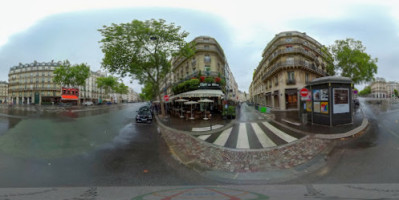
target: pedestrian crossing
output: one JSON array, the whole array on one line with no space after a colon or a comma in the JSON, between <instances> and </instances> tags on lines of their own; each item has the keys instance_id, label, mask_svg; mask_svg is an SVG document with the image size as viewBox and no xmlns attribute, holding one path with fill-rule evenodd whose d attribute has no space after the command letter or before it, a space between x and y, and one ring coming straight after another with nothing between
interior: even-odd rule
<instances>
[{"instance_id":1,"label":"pedestrian crossing","mask_svg":"<svg viewBox=\"0 0 399 200\"><path fill-rule=\"evenodd\" d=\"M289 143L293 142L299 139L304 136L297 133L294 133L287 130L281 130L267 121L257 122L237 123L233 126L223 131L212 134L198 136L198 138L207 142L212 143L216 145L221 146L232 148L243 149L258 149L272 147Z\"/></svg>"}]
</instances>

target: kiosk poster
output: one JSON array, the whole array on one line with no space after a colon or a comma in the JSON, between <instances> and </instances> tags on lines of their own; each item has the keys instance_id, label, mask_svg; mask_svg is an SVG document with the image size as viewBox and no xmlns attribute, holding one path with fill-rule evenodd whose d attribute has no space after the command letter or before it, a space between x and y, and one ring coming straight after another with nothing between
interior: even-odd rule
<instances>
[{"instance_id":1,"label":"kiosk poster","mask_svg":"<svg viewBox=\"0 0 399 200\"><path fill-rule=\"evenodd\" d=\"M313 90L313 100L316 101L320 101L320 90Z\"/></svg>"},{"instance_id":2,"label":"kiosk poster","mask_svg":"<svg viewBox=\"0 0 399 200\"><path fill-rule=\"evenodd\" d=\"M347 113L350 111L349 107L349 89L345 88L334 88L333 91L334 100L333 102L334 110L333 114L340 113Z\"/></svg>"},{"instance_id":3,"label":"kiosk poster","mask_svg":"<svg viewBox=\"0 0 399 200\"><path fill-rule=\"evenodd\" d=\"M321 112L321 113L326 114L328 114L328 102L321 102L320 108Z\"/></svg>"},{"instance_id":4,"label":"kiosk poster","mask_svg":"<svg viewBox=\"0 0 399 200\"><path fill-rule=\"evenodd\" d=\"M306 104L306 108L307 112L311 112L312 110L312 102L311 101L307 101Z\"/></svg>"},{"instance_id":5,"label":"kiosk poster","mask_svg":"<svg viewBox=\"0 0 399 200\"><path fill-rule=\"evenodd\" d=\"M320 102L314 102L314 112L316 113L320 113Z\"/></svg>"},{"instance_id":6,"label":"kiosk poster","mask_svg":"<svg viewBox=\"0 0 399 200\"><path fill-rule=\"evenodd\" d=\"M328 89L321 89L320 92L320 100L323 101L328 101L328 96L329 98L328 93Z\"/></svg>"}]
</instances>

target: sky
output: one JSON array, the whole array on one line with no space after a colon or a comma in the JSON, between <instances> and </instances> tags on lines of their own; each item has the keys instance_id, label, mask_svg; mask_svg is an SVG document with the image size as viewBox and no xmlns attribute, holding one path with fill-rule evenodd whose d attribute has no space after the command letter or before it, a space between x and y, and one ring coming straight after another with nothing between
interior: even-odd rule
<instances>
[{"instance_id":1,"label":"sky","mask_svg":"<svg viewBox=\"0 0 399 200\"><path fill-rule=\"evenodd\" d=\"M23 63L59 61L68 60L73 64L88 63L93 71L100 70L103 56L98 41L102 39L98 29L105 25L131 22L133 20L164 19L169 23L174 23L191 34L187 37L187 42L201 35L207 35L215 38L224 50L227 60L240 89L247 92L252 79L253 71L261 60L262 51L277 33L285 31L296 31L305 32L325 46L333 45L334 41L350 37L361 41L372 58L378 58L378 72L375 77L382 77L389 81L399 81L399 66L399 44L399 26L399 2L388 0L341 0L327 1L313 0L291 1L284 0L274 1L265 0L261 1L249 0L244 1L178 0L149 0L143 1L131 0L127 1L123 0L57 0L14 0L0 6L0 81L8 81L8 74L10 67ZM130 86L139 93L142 87L136 81L125 78L124 82ZM364 84L355 87L362 89Z\"/></svg>"}]
</instances>

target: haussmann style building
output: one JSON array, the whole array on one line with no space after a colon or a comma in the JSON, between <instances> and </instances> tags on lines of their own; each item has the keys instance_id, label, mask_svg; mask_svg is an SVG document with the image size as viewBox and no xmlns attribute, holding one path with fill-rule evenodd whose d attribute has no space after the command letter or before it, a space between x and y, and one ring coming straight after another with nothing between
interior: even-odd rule
<instances>
[{"instance_id":1,"label":"haussmann style building","mask_svg":"<svg viewBox=\"0 0 399 200\"><path fill-rule=\"evenodd\" d=\"M14 104L38 104L55 102L60 101L61 95L61 86L53 82L53 78L54 76L53 71L62 63L53 61L49 62L40 62L34 61L33 63L27 64L23 64L21 63L18 65L10 68L9 75L9 95L10 101Z\"/></svg>"},{"instance_id":2,"label":"haussmann style building","mask_svg":"<svg viewBox=\"0 0 399 200\"><path fill-rule=\"evenodd\" d=\"M269 42L263 52L261 61L253 73L253 79L249 89L250 100L256 104L269 107L275 110L281 110L298 109L299 103L299 90L312 80L320 77L327 76L327 66L332 58L328 52L322 50L324 46L305 33L294 31L277 33L274 38Z\"/></svg>"},{"instance_id":3,"label":"haussmann style building","mask_svg":"<svg viewBox=\"0 0 399 200\"><path fill-rule=\"evenodd\" d=\"M170 95L173 98L195 97L202 98L219 98L219 101L214 104L220 104L220 100L224 99L224 100L228 99L233 100L238 98L238 86L228 64L223 50L218 42L214 38L207 36L200 36L191 41L195 43L195 53L191 58L177 57L172 58L172 66L171 71L167 76L165 80L161 81L160 88L162 93ZM199 78L201 77L206 78L207 80L201 80L200 86L194 90L184 92L176 90L176 86L185 81L195 78ZM209 83L205 83L210 79L211 79Z\"/></svg>"},{"instance_id":4,"label":"haussmann style building","mask_svg":"<svg viewBox=\"0 0 399 200\"><path fill-rule=\"evenodd\" d=\"M56 68L62 64L62 61L56 62L53 61L49 62L40 62L34 61L33 63L25 64L20 63L19 65L10 68L9 75L8 94L8 98L11 103L19 105L26 104L49 105L56 104L60 102L71 102L77 104L79 100L81 104L86 101L90 101L94 103L101 103L104 101L111 101L111 97L110 94L106 94L105 89L99 88L96 83L96 78L106 76L107 74L101 71L91 72L86 82L85 86L80 86L76 88L66 88L53 82L54 75L53 73Z\"/></svg>"},{"instance_id":5,"label":"haussmann style building","mask_svg":"<svg viewBox=\"0 0 399 200\"><path fill-rule=\"evenodd\" d=\"M0 104L5 103L9 102L8 101L8 83L4 81L0 81Z\"/></svg>"}]
</instances>

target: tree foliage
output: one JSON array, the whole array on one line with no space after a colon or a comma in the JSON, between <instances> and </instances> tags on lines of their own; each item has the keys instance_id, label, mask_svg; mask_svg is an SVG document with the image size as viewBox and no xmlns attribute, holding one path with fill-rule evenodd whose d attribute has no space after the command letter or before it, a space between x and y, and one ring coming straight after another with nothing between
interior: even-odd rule
<instances>
[{"instance_id":1,"label":"tree foliage","mask_svg":"<svg viewBox=\"0 0 399 200\"><path fill-rule=\"evenodd\" d=\"M194 54L193 45L185 42L184 39L188 36L188 32L180 31L181 27L173 24L166 24L164 19L156 20L153 19L144 21L134 20L129 23L113 24L110 26L105 26L99 30L104 38L100 41L102 51L104 55L102 62L103 67L112 73L116 73L122 76L130 76L148 87L152 86L154 94L160 96L159 87L160 82L170 70L170 60L172 56L183 56L188 57ZM150 82L154 84L147 84Z\"/></svg>"},{"instance_id":2,"label":"tree foliage","mask_svg":"<svg viewBox=\"0 0 399 200\"><path fill-rule=\"evenodd\" d=\"M365 52L366 48L363 46L361 41L355 40L351 38L347 38L346 40L336 40L334 44L330 46L330 50L335 60L334 71L339 72L341 76L350 77L355 84L357 84L372 81L374 78L374 76L377 72L377 58L371 58L371 56Z\"/></svg>"},{"instance_id":3,"label":"tree foliage","mask_svg":"<svg viewBox=\"0 0 399 200\"><path fill-rule=\"evenodd\" d=\"M367 95L371 93L371 87L370 86L366 86L364 89L359 92L359 95L363 96Z\"/></svg>"},{"instance_id":4,"label":"tree foliage","mask_svg":"<svg viewBox=\"0 0 399 200\"><path fill-rule=\"evenodd\" d=\"M86 64L80 64L71 66L70 61L66 60L58 67L53 72L55 76L54 75L53 81L63 86L70 87L74 87L86 85L85 84L86 79L90 76L90 67Z\"/></svg>"},{"instance_id":5,"label":"tree foliage","mask_svg":"<svg viewBox=\"0 0 399 200\"><path fill-rule=\"evenodd\" d=\"M122 81L121 83L117 83L116 86L115 85L113 89L116 93L123 94L127 94L129 92L128 88L129 90L128 86L126 86Z\"/></svg>"},{"instance_id":6,"label":"tree foliage","mask_svg":"<svg viewBox=\"0 0 399 200\"><path fill-rule=\"evenodd\" d=\"M399 93L397 89L394 89L394 93L395 97L398 97L399 95Z\"/></svg>"},{"instance_id":7,"label":"tree foliage","mask_svg":"<svg viewBox=\"0 0 399 200\"><path fill-rule=\"evenodd\" d=\"M141 100L150 101L148 100L153 100L155 96L153 90L152 92L153 88L153 87L151 82L147 82L144 86L144 88L142 88L142 93L140 93L140 96Z\"/></svg>"},{"instance_id":8,"label":"tree foliage","mask_svg":"<svg viewBox=\"0 0 399 200\"><path fill-rule=\"evenodd\" d=\"M116 87L117 87L118 83L118 79L115 77L111 76L107 76L105 77L99 77L96 79L96 83L99 88L103 88L104 89L106 93L108 93Z\"/></svg>"}]
</instances>

